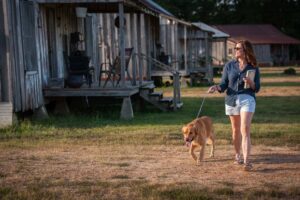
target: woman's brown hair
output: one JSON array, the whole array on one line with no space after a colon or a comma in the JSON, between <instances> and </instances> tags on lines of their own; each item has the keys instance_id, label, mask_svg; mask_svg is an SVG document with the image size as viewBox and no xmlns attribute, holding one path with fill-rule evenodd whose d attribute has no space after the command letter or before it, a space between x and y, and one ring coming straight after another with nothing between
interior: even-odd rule
<instances>
[{"instance_id":1,"label":"woman's brown hair","mask_svg":"<svg viewBox=\"0 0 300 200\"><path fill-rule=\"evenodd\" d=\"M245 53L245 55L246 61L255 67L256 67L257 63L257 62L253 49L252 44L247 40L242 40L237 43L240 43Z\"/></svg>"}]
</instances>

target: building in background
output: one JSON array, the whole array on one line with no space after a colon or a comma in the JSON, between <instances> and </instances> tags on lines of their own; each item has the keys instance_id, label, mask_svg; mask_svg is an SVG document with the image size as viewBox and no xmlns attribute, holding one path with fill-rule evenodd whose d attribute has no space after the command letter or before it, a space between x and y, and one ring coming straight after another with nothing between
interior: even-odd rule
<instances>
[{"instance_id":1,"label":"building in background","mask_svg":"<svg viewBox=\"0 0 300 200\"><path fill-rule=\"evenodd\" d=\"M227 52L228 56L234 56L234 52L233 50L236 43L240 40L249 40L253 45L254 49L257 59L259 65L273 66L292 65L297 64L299 60L299 52L295 52L296 47L300 45L300 40L288 36L281 32L271 24L266 24L240 25L234 24L236 25L215 25L214 27L230 35L228 39L227 46Z\"/></svg>"}]
</instances>

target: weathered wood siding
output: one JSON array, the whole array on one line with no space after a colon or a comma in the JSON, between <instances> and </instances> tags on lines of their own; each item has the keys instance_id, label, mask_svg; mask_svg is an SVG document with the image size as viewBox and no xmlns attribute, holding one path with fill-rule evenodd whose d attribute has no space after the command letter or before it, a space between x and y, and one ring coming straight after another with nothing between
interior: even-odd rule
<instances>
[{"instance_id":1,"label":"weathered wood siding","mask_svg":"<svg viewBox=\"0 0 300 200\"><path fill-rule=\"evenodd\" d=\"M58 6L54 7L40 6L39 11L40 14L39 19L39 44L40 62L42 74L43 87L47 87L50 80L55 79L63 79L67 77L66 61L64 56L65 52L68 56L70 53L70 33L77 31L77 22L74 9L70 7L66 6Z\"/></svg>"},{"instance_id":2,"label":"weathered wood siding","mask_svg":"<svg viewBox=\"0 0 300 200\"><path fill-rule=\"evenodd\" d=\"M125 16L126 21L125 30L125 47L134 47L133 54L135 55L131 58L128 68L131 75L135 74L137 79L141 76L145 78L149 76L149 71L151 70L150 63L144 60L140 60L135 54L142 53L150 57L153 53L155 44L155 38L154 33L156 30L151 28L155 22L152 17L144 14L126 13ZM97 14L98 18L99 38L99 45L100 51L99 60L100 64L110 62L112 63L116 56L119 55L120 50L119 47L119 29L115 25L115 21L118 15L114 13L101 13Z\"/></svg>"},{"instance_id":3,"label":"weathered wood siding","mask_svg":"<svg viewBox=\"0 0 300 200\"><path fill-rule=\"evenodd\" d=\"M187 60L188 68L191 69L202 67L205 67L205 63L201 62L202 61L206 62L205 61L206 55L208 50L206 46L206 39L205 32L198 30L190 28L188 31L188 37L187 35L188 40L187 45L187 54L188 62Z\"/></svg>"},{"instance_id":4,"label":"weathered wood siding","mask_svg":"<svg viewBox=\"0 0 300 200\"><path fill-rule=\"evenodd\" d=\"M7 10L7 6L6 1L1 1L0 4L0 56L0 101L10 102L12 101L11 90L11 78L9 56L10 55L8 49L9 49L8 38L8 27Z\"/></svg>"},{"instance_id":5,"label":"weathered wood siding","mask_svg":"<svg viewBox=\"0 0 300 200\"><path fill-rule=\"evenodd\" d=\"M289 50L289 45L285 44L275 44L273 45L269 45L271 46L270 51L271 56L272 60L272 64L276 66L288 65L290 61Z\"/></svg>"},{"instance_id":6,"label":"weathered wood siding","mask_svg":"<svg viewBox=\"0 0 300 200\"><path fill-rule=\"evenodd\" d=\"M43 87L47 87L50 80L55 79L66 78L67 74L65 63L64 53L70 54L70 33L77 31L81 28L79 21L76 17L74 9L64 5L47 7L42 4L39 9L39 49L41 70ZM85 43L84 47L87 53L91 58L91 64L95 69L93 80L97 82L100 69L101 63L112 63L120 51L119 42L119 29L115 25L115 21L118 15L117 13L89 13L85 19ZM126 21L125 30L125 47L134 47L134 53L129 65L128 69L131 75L136 78L143 77L149 79L151 67L150 63L135 56L135 53L142 53L150 56L154 53L156 36L153 33L158 30L152 28L153 24L157 23L153 17L144 14L126 13L125 16ZM51 61L50 53L53 52L55 60Z\"/></svg>"},{"instance_id":7,"label":"weathered wood siding","mask_svg":"<svg viewBox=\"0 0 300 200\"><path fill-rule=\"evenodd\" d=\"M213 65L224 65L227 59L226 38L221 38L219 39L213 39L212 46L212 54L213 60L212 58Z\"/></svg>"},{"instance_id":8,"label":"weathered wood siding","mask_svg":"<svg viewBox=\"0 0 300 200\"><path fill-rule=\"evenodd\" d=\"M178 28L178 69L181 70L187 70L187 26L183 25L179 25Z\"/></svg>"},{"instance_id":9,"label":"weathered wood siding","mask_svg":"<svg viewBox=\"0 0 300 200\"><path fill-rule=\"evenodd\" d=\"M33 109L35 109L41 106L41 102L43 102L42 95L41 90L42 92L42 85L40 84L40 80L39 75L37 71L29 71L31 72L27 72L25 77L26 85L26 92L25 90L26 97L25 95L26 107L22 109L24 110L22 111Z\"/></svg>"},{"instance_id":10,"label":"weathered wood siding","mask_svg":"<svg viewBox=\"0 0 300 200\"><path fill-rule=\"evenodd\" d=\"M99 68L100 64L99 65L100 59L99 46L99 36L98 19L97 15L93 14L89 14L86 19L86 50L87 54L91 59L89 64L95 68L93 80L94 82L98 81Z\"/></svg>"},{"instance_id":11,"label":"weathered wood siding","mask_svg":"<svg viewBox=\"0 0 300 200\"><path fill-rule=\"evenodd\" d=\"M270 65L272 65L272 63L271 50L270 45L266 44L264 45L253 45L254 52L256 56L257 61L258 63L262 63Z\"/></svg>"},{"instance_id":12,"label":"weathered wood siding","mask_svg":"<svg viewBox=\"0 0 300 200\"><path fill-rule=\"evenodd\" d=\"M42 105L43 105L42 92L40 84L40 76L36 75L36 81L33 82L29 79L27 79L27 75L34 71L36 74L39 70L39 66L38 62L39 58L37 51L38 42L36 38L37 28L37 6L34 2L19 0L13 0L9 1L6 1L7 5L8 26L9 42L8 48L9 56L9 63L7 66L12 79L11 96L13 96L13 110L16 112L21 111L25 111L30 109L34 109ZM33 84L36 89L34 93L26 88ZM28 100L27 96L31 96L34 103Z\"/></svg>"},{"instance_id":13,"label":"weathered wood siding","mask_svg":"<svg viewBox=\"0 0 300 200\"><path fill-rule=\"evenodd\" d=\"M7 3L9 23L9 36L10 34L9 43L10 60L11 64L10 68L12 75L12 82L13 104L13 110L17 112L18 111L22 111L25 106L25 92L24 88L25 84L25 75L24 73L25 69L24 67L23 50L21 34L21 29L20 8L20 4L19 0L12 0L10 1L6 1Z\"/></svg>"},{"instance_id":14,"label":"weathered wood siding","mask_svg":"<svg viewBox=\"0 0 300 200\"><path fill-rule=\"evenodd\" d=\"M160 17L160 43L162 46L161 52L162 50L166 55L170 55L171 56L171 60L174 61L175 65L174 67L176 68L178 59L178 46L179 41L178 32L178 22L177 22L174 20L169 19L162 17Z\"/></svg>"},{"instance_id":15,"label":"weathered wood siding","mask_svg":"<svg viewBox=\"0 0 300 200\"><path fill-rule=\"evenodd\" d=\"M70 55L71 51L70 42L70 34L79 31L84 37L85 42L81 42L80 49L85 50L87 54L91 59L90 65L94 67L95 71L93 79L95 82L98 78L97 76L99 73L99 55L99 26L98 19L95 14L88 14L85 19L78 19L75 13L75 9L66 5L62 6L63 5L49 7L42 5L40 7L40 20L39 39L40 45L39 50L41 57L40 63L42 67L42 75L43 87L48 87L50 80L63 79L67 78L68 74L66 63L66 56Z\"/></svg>"}]
</instances>

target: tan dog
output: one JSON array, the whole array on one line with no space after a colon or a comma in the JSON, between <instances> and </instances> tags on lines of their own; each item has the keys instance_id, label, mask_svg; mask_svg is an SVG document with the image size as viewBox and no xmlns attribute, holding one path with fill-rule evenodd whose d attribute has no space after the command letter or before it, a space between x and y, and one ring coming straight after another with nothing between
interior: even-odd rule
<instances>
[{"instance_id":1,"label":"tan dog","mask_svg":"<svg viewBox=\"0 0 300 200\"><path fill-rule=\"evenodd\" d=\"M200 164L204 157L204 152L206 144L207 143L212 145L210 157L214 157L215 141L215 137L213 132L212 119L206 116L202 116L204 117L198 118L189 123L185 126L183 126L182 131L184 136L184 140L189 147L190 145L190 149L189 152L193 158L197 163L198 164ZM194 151L196 147L200 147L200 154L198 158L196 156L194 152Z\"/></svg>"}]
</instances>

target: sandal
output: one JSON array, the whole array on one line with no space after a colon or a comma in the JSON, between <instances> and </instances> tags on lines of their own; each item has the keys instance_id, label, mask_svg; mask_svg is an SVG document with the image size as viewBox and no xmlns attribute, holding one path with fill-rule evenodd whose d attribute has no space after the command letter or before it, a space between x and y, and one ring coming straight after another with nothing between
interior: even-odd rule
<instances>
[{"instance_id":1,"label":"sandal","mask_svg":"<svg viewBox=\"0 0 300 200\"><path fill-rule=\"evenodd\" d=\"M243 166L244 170L245 171L250 171L254 168L253 167L251 163L245 163L244 168Z\"/></svg>"},{"instance_id":2,"label":"sandal","mask_svg":"<svg viewBox=\"0 0 300 200\"><path fill-rule=\"evenodd\" d=\"M243 164L243 161L240 157L239 155L237 158L236 156L234 163L235 165L239 165Z\"/></svg>"}]
</instances>

